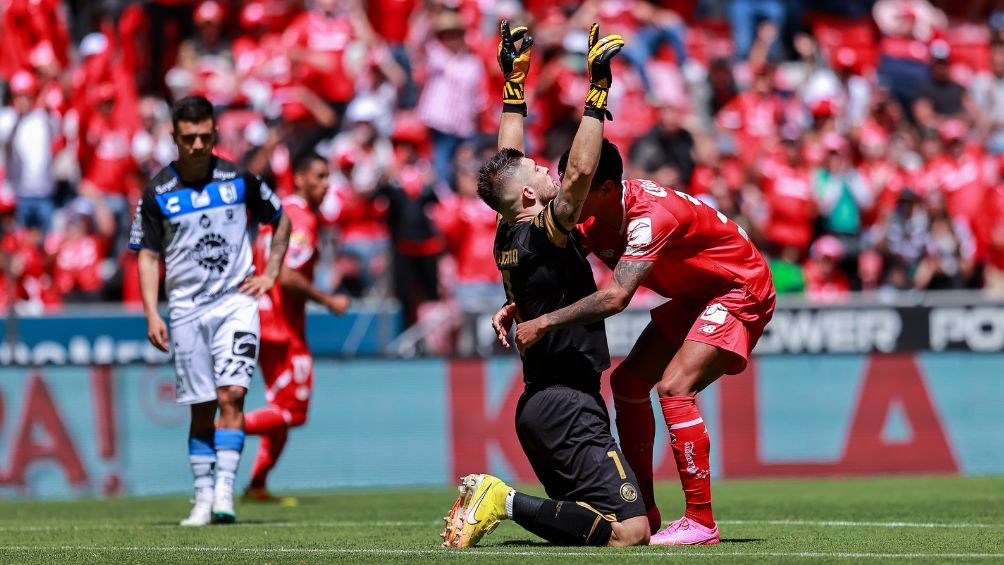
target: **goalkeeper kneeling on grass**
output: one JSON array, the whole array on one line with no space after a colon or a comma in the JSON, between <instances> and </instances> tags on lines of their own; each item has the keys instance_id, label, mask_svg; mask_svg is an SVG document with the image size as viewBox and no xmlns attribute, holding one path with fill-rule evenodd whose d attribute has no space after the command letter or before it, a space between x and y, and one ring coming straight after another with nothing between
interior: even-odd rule
<instances>
[{"instance_id":1,"label":"goalkeeper kneeling on grass","mask_svg":"<svg viewBox=\"0 0 1004 565\"><path fill-rule=\"evenodd\" d=\"M471 547L503 521L510 518L530 532L560 545L621 546L647 545L651 532L635 476L612 436L609 416L599 392L601 374L611 366L603 321L555 331L521 353L526 388L516 410L516 430L522 447L550 499L540 498L515 491L497 478L483 473L461 478L461 494L448 514L442 535L445 547ZM529 68L532 40L524 27L510 31L507 22L502 22L498 59L506 80L497 155L484 164L479 175L478 194L499 215L494 254L505 284L508 301L518 310L517 319L531 319L568 305L596 291L591 269L573 227L577 222L600 158L608 90L611 82L610 61L625 44L619 35L599 37L599 26L594 23L589 35L588 68L590 83L582 119L571 148L568 167L560 184L545 168L524 155L524 82Z\"/></svg>"}]
</instances>

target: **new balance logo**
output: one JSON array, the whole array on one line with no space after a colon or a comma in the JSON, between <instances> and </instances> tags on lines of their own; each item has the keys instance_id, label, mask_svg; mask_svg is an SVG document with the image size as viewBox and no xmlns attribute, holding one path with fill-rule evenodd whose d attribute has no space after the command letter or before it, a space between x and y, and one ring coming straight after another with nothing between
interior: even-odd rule
<instances>
[{"instance_id":1,"label":"new balance logo","mask_svg":"<svg viewBox=\"0 0 1004 565\"><path fill-rule=\"evenodd\" d=\"M704 333L709 334L713 333L717 328L719 326L717 326L710 324L705 324L701 326L698 329Z\"/></svg>"}]
</instances>

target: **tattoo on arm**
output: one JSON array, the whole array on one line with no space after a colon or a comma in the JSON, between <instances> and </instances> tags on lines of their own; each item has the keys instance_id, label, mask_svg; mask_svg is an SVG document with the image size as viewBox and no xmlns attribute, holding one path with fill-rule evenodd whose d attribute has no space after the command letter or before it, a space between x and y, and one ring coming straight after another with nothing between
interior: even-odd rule
<instances>
[{"instance_id":1,"label":"tattoo on arm","mask_svg":"<svg viewBox=\"0 0 1004 565\"><path fill-rule=\"evenodd\" d=\"M265 273L277 280L288 247L291 231L291 225L287 216L283 215L276 226L270 243L268 260L266 266Z\"/></svg>"},{"instance_id":2,"label":"tattoo on arm","mask_svg":"<svg viewBox=\"0 0 1004 565\"><path fill-rule=\"evenodd\" d=\"M568 306L545 315L547 329L557 329L597 322L618 313L626 307L637 288L650 272L655 263L648 261L620 261L614 271L614 281L602 289Z\"/></svg>"},{"instance_id":3,"label":"tattoo on arm","mask_svg":"<svg viewBox=\"0 0 1004 565\"><path fill-rule=\"evenodd\" d=\"M584 199L576 201L568 201L560 195L554 200L554 214L555 220L559 222L566 230L572 228L579 218L581 209L584 203Z\"/></svg>"}]
</instances>

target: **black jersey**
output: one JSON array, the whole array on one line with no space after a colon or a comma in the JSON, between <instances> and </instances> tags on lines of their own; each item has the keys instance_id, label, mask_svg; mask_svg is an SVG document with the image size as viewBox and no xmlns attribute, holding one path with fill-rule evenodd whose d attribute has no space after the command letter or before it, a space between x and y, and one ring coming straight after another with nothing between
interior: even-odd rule
<instances>
[{"instance_id":1,"label":"black jersey","mask_svg":"<svg viewBox=\"0 0 1004 565\"><path fill-rule=\"evenodd\" d=\"M507 297L517 305L518 320L530 320L569 305L597 290L590 265L578 239L580 234L566 230L554 219L553 202L533 219L512 225L500 221L496 234L494 250L497 265L502 274ZM524 380L528 386L545 386L558 383L584 390L597 390L600 374L610 366L604 323L600 321L591 324L550 331L539 341L522 353Z\"/></svg>"}]
</instances>

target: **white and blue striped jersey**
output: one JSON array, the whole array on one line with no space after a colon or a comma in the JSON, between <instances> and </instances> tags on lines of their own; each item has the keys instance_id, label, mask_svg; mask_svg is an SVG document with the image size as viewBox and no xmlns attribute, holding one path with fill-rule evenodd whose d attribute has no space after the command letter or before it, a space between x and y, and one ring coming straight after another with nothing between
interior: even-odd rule
<instances>
[{"instance_id":1,"label":"white and blue striped jersey","mask_svg":"<svg viewBox=\"0 0 1004 565\"><path fill-rule=\"evenodd\" d=\"M165 286L172 324L197 316L202 307L236 291L242 282L254 273L251 241L249 235L249 218L261 223L275 223L282 214L280 201L270 188L256 176L239 170L235 164L214 157L207 177L203 182L184 184L172 164L160 171L148 185L137 207L131 230L129 247L134 250L148 249L163 255L166 266Z\"/></svg>"}]
</instances>

